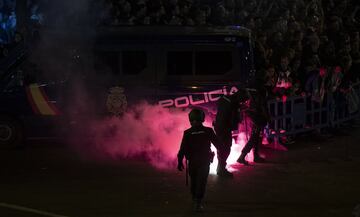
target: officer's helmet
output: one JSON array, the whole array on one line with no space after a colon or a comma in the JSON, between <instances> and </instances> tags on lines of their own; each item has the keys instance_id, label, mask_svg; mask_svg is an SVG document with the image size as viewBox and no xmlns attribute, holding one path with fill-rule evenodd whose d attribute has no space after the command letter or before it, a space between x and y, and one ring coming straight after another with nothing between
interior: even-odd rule
<instances>
[{"instance_id":1,"label":"officer's helmet","mask_svg":"<svg viewBox=\"0 0 360 217\"><path fill-rule=\"evenodd\" d=\"M192 109L189 114L189 119L190 123L196 122L200 122L201 123L205 121L205 114L203 110L195 108L196 109Z\"/></svg>"},{"instance_id":2,"label":"officer's helmet","mask_svg":"<svg viewBox=\"0 0 360 217\"><path fill-rule=\"evenodd\" d=\"M248 91L244 88L241 88L231 96L232 101L236 103L240 102L244 102L250 99L250 95Z\"/></svg>"}]
</instances>

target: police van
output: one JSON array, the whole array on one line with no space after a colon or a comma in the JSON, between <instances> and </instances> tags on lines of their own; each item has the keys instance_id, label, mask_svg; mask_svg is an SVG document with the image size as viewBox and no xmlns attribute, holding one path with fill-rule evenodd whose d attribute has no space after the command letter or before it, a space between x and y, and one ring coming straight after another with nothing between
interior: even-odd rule
<instances>
[{"instance_id":1,"label":"police van","mask_svg":"<svg viewBox=\"0 0 360 217\"><path fill-rule=\"evenodd\" d=\"M18 68L8 71L5 76L1 76L0 97L0 146L6 147L20 145L25 138L48 136L54 132L49 132L59 122L68 122L69 113L76 114L71 105L82 103L77 100L68 100L73 96L78 94L76 85L83 82L86 92L86 101L91 101L91 109L95 108L100 117L104 115L112 115L119 116L130 106L140 101L145 100L152 104L156 104L166 108L187 108L193 106L201 107L210 112L214 112L215 103L222 94L228 95L236 91L241 86L247 86L254 77L253 57L251 35L249 30L239 26L217 27L164 27L144 26L142 27L129 27L99 28L94 34L89 43L84 45L83 38L72 35L52 34L54 43L56 48L52 48L53 54L58 54L63 52L71 58L64 64L60 64L67 76L55 76L49 79L39 79L37 73L28 71L30 67ZM43 68L40 63L45 63L51 68L56 66L46 59L50 53L41 56L41 62L32 68ZM66 47L69 41L73 42L70 47ZM52 71L47 67L46 71Z\"/></svg>"}]
</instances>

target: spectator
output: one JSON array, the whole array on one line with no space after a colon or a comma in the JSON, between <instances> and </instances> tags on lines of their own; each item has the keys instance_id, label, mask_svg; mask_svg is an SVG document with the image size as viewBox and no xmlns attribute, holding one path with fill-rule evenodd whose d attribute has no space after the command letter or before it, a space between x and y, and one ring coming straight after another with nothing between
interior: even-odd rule
<instances>
[{"instance_id":1,"label":"spectator","mask_svg":"<svg viewBox=\"0 0 360 217\"><path fill-rule=\"evenodd\" d=\"M269 64L268 55L268 50L266 46L266 41L267 39L266 34L262 33L259 33L256 41L255 42L254 53L255 69L258 71L264 70L267 64ZM264 77L262 76L261 76L259 77Z\"/></svg>"},{"instance_id":2,"label":"spectator","mask_svg":"<svg viewBox=\"0 0 360 217\"><path fill-rule=\"evenodd\" d=\"M320 77L319 65L319 61L317 55L313 55L305 61L304 74L301 76L303 76L304 86L304 90L305 90L307 94L313 96L313 99L318 101L320 98L319 75Z\"/></svg>"},{"instance_id":3,"label":"spectator","mask_svg":"<svg viewBox=\"0 0 360 217\"><path fill-rule=\"evenodd\" d=\"M360 81L360 52L357 52L353 54L352 59L352 65L350 71L351 69L352 74L351 81L354 83L356 83Z\"/></svg>"},{"instance_id":4,"label":"spectator","mask_svg":"<svg viewBox=\"0 0 360 217\"><path fill-rule=\"evenodd\" d=\"M276 91L277 95L280 96L287 95L287 96L291 94L293 84L292 83L292 76L291 71L289 67L289 57L287 53L283 53L285 54L281 55L280 60L279 66L277 70L277 74Z\"/></svg>"},{"instance_id":5,"label":"spectator","mask_svg":"<svg viewBox=\"0 0 360 217\"><path fill-rule=\"evenodd\" d=\"M360 42L359 31L356 30L351 33L350 38L351 54L354 55L360 51L359 49L360 47Z\"/></svg>"},{"instance_id":6,"label":"spectator","mask_svg":"<svg viewBox=\"0 0 360 217\"><path fill-rule=\"evenodd\" d=\"M264 83L265 88L267 93L268 93L270 98L274 97L274 90L276 86L277 80L277 76L275 70L275 68L272 64L268 65L265 72Z\"/></svg>"}]
</instances>

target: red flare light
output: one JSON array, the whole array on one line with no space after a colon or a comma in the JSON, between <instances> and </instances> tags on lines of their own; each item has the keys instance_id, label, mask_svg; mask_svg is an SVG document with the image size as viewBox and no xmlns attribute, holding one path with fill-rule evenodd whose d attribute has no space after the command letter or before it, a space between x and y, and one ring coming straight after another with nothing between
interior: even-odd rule
<instances>
[{"instance_id":1,"label":"red flare light","mask_svg":"<svg viewBox=\"0 0 360 217\"><path fill-rule=\"evenodd\" d=\"M342 70L340 66L336 66L334 71L337 73L341 73Z\"/></svg>"},{"instance_id":2,"label":"red flare light","mask_svg":"<svg viewBox=\"0 0 360 217\"><path fill-rule=\"evenodd\" d=\"M326 69L324 68L320 68L319 71L319 73L321 77L325 77L326 73Z\"/></svg>"}]
</instances>

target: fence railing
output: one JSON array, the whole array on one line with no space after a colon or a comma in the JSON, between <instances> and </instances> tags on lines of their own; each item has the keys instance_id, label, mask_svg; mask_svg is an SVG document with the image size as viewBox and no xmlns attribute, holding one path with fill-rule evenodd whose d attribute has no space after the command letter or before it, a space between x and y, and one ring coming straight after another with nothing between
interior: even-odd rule
<instances>
[{"instance_id":1,"label":"fence railing","mask_svg":"<svg viewBox=\"0 0 360 217\"><path fill-rule=\"evenodd\" d=\"M271 116L271 120L266 129L269 137L277 137L287 135L294 135L305 132L324 128L337 126L358 116L360 105L359 101L360 95L360 82L351 86L350 91L344 93L339 91L332 93L327 93L320 99L315 99L311 96L306 95L302 96L291 96L286 98L286 100L282 99L272 99L268 101L268 109Z\"/></svg>"}]
</instances>

